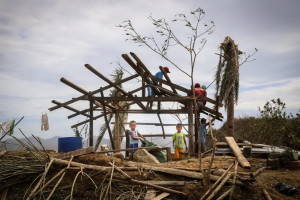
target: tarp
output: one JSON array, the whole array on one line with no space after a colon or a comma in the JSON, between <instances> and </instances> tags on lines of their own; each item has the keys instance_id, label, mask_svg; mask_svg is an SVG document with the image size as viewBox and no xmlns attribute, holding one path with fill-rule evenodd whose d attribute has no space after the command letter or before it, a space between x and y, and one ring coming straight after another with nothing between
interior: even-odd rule
<instances>
[{"instance_id":1,"label":"tarp","mask_svg":"<svg viewBox=\"0 0 300 200\"><path fill-rule=\"evenodd\" d=\"M149 149L147 149L148 152L157 158L158 161L162 163L165 162L167 162L167 156L165 150ZM140 146L145 147L158 147L158 145L152 142L145 139L140 141L142 142L142 145Z\"/></svg>"}]
</instances>

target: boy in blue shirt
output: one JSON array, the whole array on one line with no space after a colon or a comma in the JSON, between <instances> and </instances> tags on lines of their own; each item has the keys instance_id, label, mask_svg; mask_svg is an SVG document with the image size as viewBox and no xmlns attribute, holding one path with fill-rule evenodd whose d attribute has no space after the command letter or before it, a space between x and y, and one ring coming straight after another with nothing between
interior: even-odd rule
<instances>
[{"instance_id":1,"label":"boy in blue shirt","mask_svg":"<svg viewBox=\"0 0 300 200\"><path fill-rule=\"evenodd\" d=\"M199 137L201 144L201 151L202 153L206 151L206 139L207 131L206 126L209 126L209 122L207 123L206 124L206 119L204 118L202 118L200 122L200 128L199 126L200 133L200 137ZM210 121L213 122L215 119L214 118Z\"/></svg>"},{"instance_id":2,"label":"boy in blue shirt","mask_svg":"<svg viewBox=\"0 0 300 200\"><path fill-rule=\"evenodd\" d=\"M136 130L136 122L134 121L130 121L129 125L130 129L129 131L130 137L129 136L130 140L130 148L138 148L138 146L139 140L144 139L144 136L140 134L138 130ZM133 153L137 151L135 150L129 150L130 154L129 156L132 161L133 155Z\"/></svg>"}]
</instances>

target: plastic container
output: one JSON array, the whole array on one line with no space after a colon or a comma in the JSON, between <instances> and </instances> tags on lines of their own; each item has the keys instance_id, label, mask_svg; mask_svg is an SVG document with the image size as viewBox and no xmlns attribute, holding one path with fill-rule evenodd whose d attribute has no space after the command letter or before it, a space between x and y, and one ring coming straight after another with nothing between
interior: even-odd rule
<instances>
[{"instance_id":1,"label":"plastic container","mask_svg":"<svg viewBox=\"0 0 300 200\"><path fill-rule=\"evenodd\" d=\"M250 158L252 155L252 147L250 146L244 146L243 149L243 154L246 158Z\"/></svg>"},{"instance_id":2,"label":"plastic container","mask_svg":"<svg viewBox=\"0 0 300 200\"><path fill-rule=\"evenodd\" d=\"M58 152L66 152L73 151L79 149L83 148L82 147L82 138L80 137L65 137L61 138L58 138Z\"/></svg>"}]
</instances>

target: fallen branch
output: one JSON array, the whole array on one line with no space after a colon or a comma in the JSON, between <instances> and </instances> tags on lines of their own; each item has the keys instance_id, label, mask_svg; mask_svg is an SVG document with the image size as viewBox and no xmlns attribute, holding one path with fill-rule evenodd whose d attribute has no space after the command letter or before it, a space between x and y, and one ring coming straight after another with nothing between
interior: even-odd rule
<instances>
[{"instance_id":1,"label":"fallen branch","mask_svg":"<svg viewBox=\"0 0 300 200\"><path fill-rule=\"evenodd\" d=\"M206 200L210 200L214 198L214 197L219 191L223 186L230 178L232 174L230 173L227 174L227 175L218 186L211 194Z\"/></svg>"},{"instance_id":2,"label":"fallen branch","mask_svg":"<svg viewBox=\"0 0 300 200\"><path fill-rule=\"evenodd\" d=\"M262 189L264 195L267 200L272 200L272 199L268 193L265 189Z\"/></svg>"}]
</instances>

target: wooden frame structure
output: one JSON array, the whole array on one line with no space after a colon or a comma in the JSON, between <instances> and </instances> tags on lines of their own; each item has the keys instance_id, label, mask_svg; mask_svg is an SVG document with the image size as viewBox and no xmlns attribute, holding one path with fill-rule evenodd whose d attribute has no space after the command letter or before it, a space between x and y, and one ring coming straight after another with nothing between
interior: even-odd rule
<instances>
[{"instance_id":1,"label":"wooden frame structure","mask_svg":"<svg viewBox=\"0 0 300 200\"><path fill-rule=\"evenodd\" d=\"M188 114L188 127L189 153L194 153L194 135L195 129L194 124L195 116L195 112L199 112L207 115L209 114L221 122L223 117L218 108L223 106L221 102L202 96L198 96L195 98L199 98L213 104L214 109L202 105L199 110L194 110L194 99L192 94L192 90L173 83L161 66L160 68L166 80L161 79L153 75L148 69L145 64L141 61L137 55L131 52L130 56L126 54L122 54L123 58L136 73L115 83L106 77L90 65L86 63L85 67L108 84L94 91L88 91L73 83L65 78L61 78L60 81L83 94L63 103L55 100L51 101L56 105L48 109L51 111L61 108L67 109L75 113L68 116L69 119L80 115L88 118L87 120L77 123L70 127L74 128L89 122L89 145L93 147L93 121L103 117L107 126L107 130L111 141L111 145L113 149L120 149L121 143L121 139L124 135L115 130L114 136L112 133L107 115L111 113L115 113L115 125L123 126L124 132L125 130L124 124L119 120L118 113L125 112L135 114L155 114L158 116L160 123L145 123L145 125L157 125L162 127L162 134L156 134L156 137L163 137L170 136L165 134L164 127L160 115L163 114ZM142 85L134 90L128 92L121 88L119 85L137 78L138 77L142 77ZM182 109L162 109L161 102L177 102L183 105ZM82 110L81 111L69 106L69 105L78 101L89 101L89 108ZM125 110L117 106L119 101L126 101L128 105L136 104L140 109L133 109ZM118 97L108 97L104 96L104 91L113 88L114 88L122 95ZM143 104L150 101L157 102L157 109L149 109ZM145 91L148 86L154 91L157 96L153 97L146 97ZM95 116L93 111L102 111L100 115ZM134 94L142 90L142 95L139 97ZM185 94L180 96L179 92Z\"/></svg>"}]
</instances>

